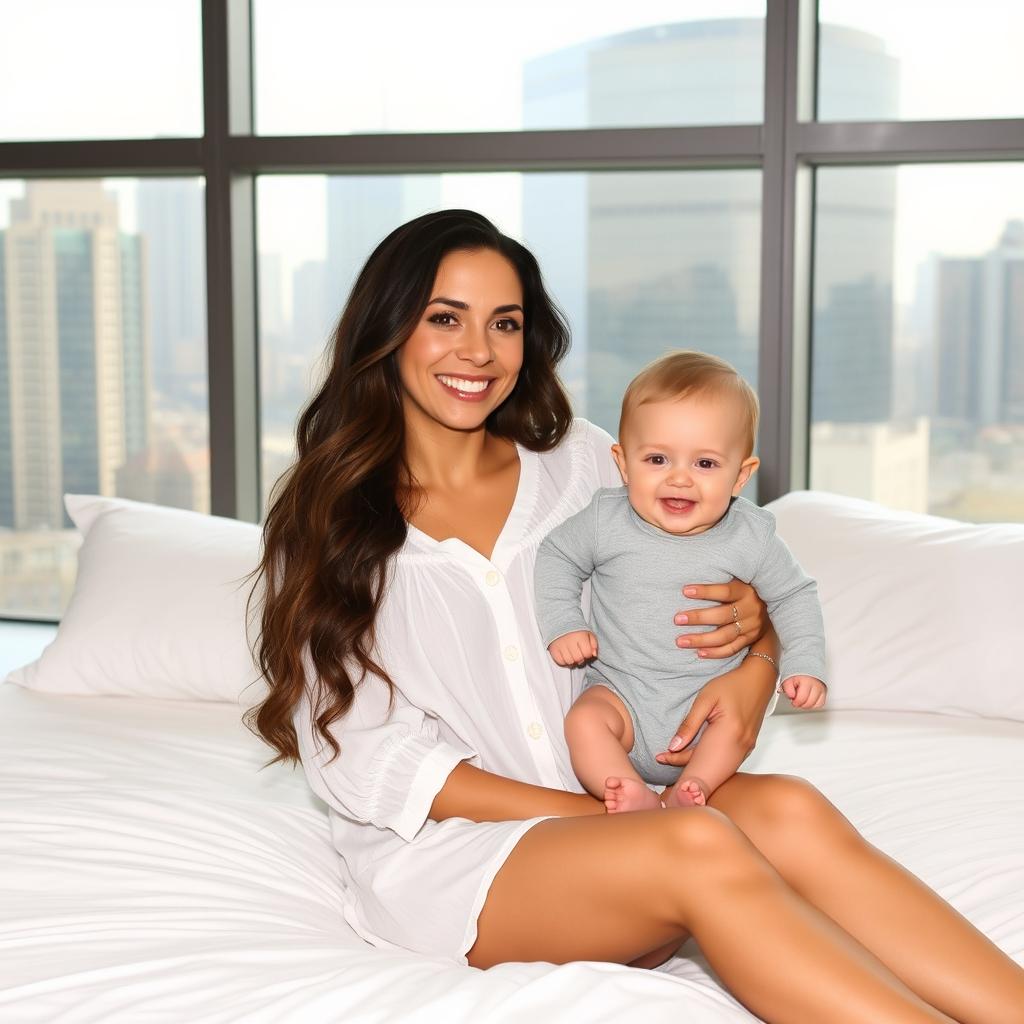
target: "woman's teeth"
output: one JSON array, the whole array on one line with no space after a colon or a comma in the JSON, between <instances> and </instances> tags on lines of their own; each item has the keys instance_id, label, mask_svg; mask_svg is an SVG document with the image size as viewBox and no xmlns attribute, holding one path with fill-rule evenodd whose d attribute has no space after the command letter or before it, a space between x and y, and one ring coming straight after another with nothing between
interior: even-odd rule
<instances>
[{"instance_id":1,"label":"woman's teeth","mask_svg":"<svg viewBox=\"0 0 1024 1024\"><path fill-rule=\"evenodd\" d=\"M477 393L485 390L491 382L490 380L480 380L472 381L461 378L438 375L438 379L444 384L452 389L468 393Z\"/></svg>"}]
</instances>

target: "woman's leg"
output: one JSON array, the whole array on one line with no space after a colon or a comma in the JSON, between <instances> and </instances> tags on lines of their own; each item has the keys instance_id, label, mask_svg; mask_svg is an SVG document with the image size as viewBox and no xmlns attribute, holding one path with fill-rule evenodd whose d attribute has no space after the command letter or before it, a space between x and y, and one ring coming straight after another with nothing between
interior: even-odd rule
<instances>
[{"instance_id":1,"label":"woman's leg","mask_svg":"<svg viewBox=\"0 0 1024 1024\"><path fill-rule=\"evenodd\" d=\"M791 777L739 774L721 786L709 802L737 824L795 891L834 920L922 998L964 1024L1017 1024L1024 1021L1024 971L951 907L914 876L866 842L840 812L809 784Z\"/></svg>"},{"instance_id":2,"label":"woman's leg","mask_svg":"<svg viewBox=\"0 0 1024 1024\"><path fill-rule=\"evenodd\" d=\"M841 1024L947 1022L951 1019L924 1003L834 923L794 893L734 825L709 808L692 808L631 814L550 819L535 826L520 841L495 878L478 923L478 938L468 957L478 968L512 960L564 962L583 959L628 963L680 940L689 930L728 989L757 1015L772 1024L806 1024L809 1020Z\"/></svg>"}]
</instances>

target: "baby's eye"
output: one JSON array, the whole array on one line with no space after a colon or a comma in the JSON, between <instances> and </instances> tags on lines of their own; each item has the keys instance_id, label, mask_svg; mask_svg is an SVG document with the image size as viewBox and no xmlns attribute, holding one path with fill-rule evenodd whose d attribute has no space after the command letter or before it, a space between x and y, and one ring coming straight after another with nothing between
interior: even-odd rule
<instances>
[{"instance_id":1,"label":"baby's eye","mask_svg":"<svg viewBox=\"0 0 1024 1024\"><path fill-rule=\"evenodd\" d=\"M501 318L495 322L494 326L500 331L510 333L520 331L522 328L519 322L513 318Z\"/></svg>"},{"instance_id":2,"label":"baby's eye","mask_svg":"<svg viewBox=\"0 0 1024 1024\"><path fill-rule=\"evenodd\" d=\"M664 466L667 461L665 456L657 454L646 456L646 461L655 466Z\"/></svg>"},{"instance_id":3,"label":"baby's eye","mask_svg":"<svg viewBox=\"0 0 1024 1024\"><path fill-rule=\"evenodd\" d=\"M438 324L442 326L452 326L458 323L456 315L450 311L443 311L433 314L428 318L429 322Z\"/></svg>"},{"instance_id":4,"label":"baby's eye","mask_svg":"<svg viewBox=\"0 0 1024 1024\"><path fill-rule=\"evenodd\" d=\"M712 469L717 467L718 463L712 459L704 458L697 461L697 466L702 469Z\"/></svg>"}]
</instances>

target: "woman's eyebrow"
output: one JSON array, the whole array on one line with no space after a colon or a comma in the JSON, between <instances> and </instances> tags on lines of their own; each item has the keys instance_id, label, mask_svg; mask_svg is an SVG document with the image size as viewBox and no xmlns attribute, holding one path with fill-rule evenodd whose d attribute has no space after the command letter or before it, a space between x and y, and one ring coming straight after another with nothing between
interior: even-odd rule
<instances>
[{"instance_id":1,"label":"woman's eyebrow","mask_svg":"<svg viewBox=\"0 0 1024 1024\"><path fill-rule=\"evenodd\" d=\"M442 296L438 296L430 300L429 304L445 304L458 309L467 310L470 308L468 303ZM518 304L508 304L497 307L491 312L495 314L515 311L524 312L522 307Z\"/></svg>"}]
</instances>

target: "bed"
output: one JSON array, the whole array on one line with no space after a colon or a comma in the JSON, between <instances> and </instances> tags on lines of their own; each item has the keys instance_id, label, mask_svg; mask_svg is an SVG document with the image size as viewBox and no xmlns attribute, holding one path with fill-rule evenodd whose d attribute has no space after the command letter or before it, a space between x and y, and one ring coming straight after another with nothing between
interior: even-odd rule
<instances>
[{"instance_id":1,"label":"bed","mask_svg":"<svg viewBox=\"0 0 1024 1024\"><path fill-rule=\"evenodd\" d=\"M254 565L255 527L112 499L71 497L68 506L84 538L75 595L54 642L0 687L0 1020L13 1022L222 1021L605 1021L740 1022L754 1019L720 988L692 946L655 972L597 963L503 965L485 972L399 951L374 950L356 937L343 921L339 874L325 815L299 770L265 764L267 751L239 722L240 711L258 691L245 660L243 575ZM871 840L926 880L1014 958L1024 963L1024 708L1016 586L1024 565L1024 528L972 526L885 510L849 499L803 492L774 503L781 533L820 584L829 640L831 704L823 713L772 715L748 768L801 774L818 785ZM7 665L30 659L51 636L44 630L14 632L2 655Z\"/></svg>"}]
</instances>

